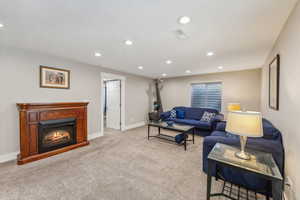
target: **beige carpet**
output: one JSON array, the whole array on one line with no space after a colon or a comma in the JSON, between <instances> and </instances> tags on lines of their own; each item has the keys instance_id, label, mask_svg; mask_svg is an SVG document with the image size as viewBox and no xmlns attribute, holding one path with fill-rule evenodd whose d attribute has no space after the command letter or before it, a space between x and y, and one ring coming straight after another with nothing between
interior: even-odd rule
<instances>
[{"instance_id":1,"label":"beige carpet","mask_svg":"<svg viewBox=\"0 0 300 200\"><path fill-rule=\"evenodd\" d=\"M196 143L188 146L188 150L184 151L183 147L152 138L149 142L146 137L146 127L131 130L123 133L117 132L108 132L104 136L91 141L89 146L81 148L45 159L21 166L17 166L14 162L10 162L0 165L0 200L11 200L15 199L22 200L42 200L46 199L55 200L75 200L79 199L86 200L199 200L205 200L206 190L206 176L202 171L202 137L196 137ZM219 189L219 184L214 183L214 190Z\"/></svg>"}]
</instances>

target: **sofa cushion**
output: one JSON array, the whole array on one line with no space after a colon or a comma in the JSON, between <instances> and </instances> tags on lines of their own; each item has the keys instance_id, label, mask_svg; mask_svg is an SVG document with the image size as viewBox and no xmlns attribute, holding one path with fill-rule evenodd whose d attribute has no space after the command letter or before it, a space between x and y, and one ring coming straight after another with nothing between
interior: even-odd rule
<instances>
[{"instance_id":1,"label":"sofa cushion","mask_svg":"<svg viewBox=\"0 0 300 200\"><path fill-rule=\"evenodd\" d=\"M213 131L211 135L212 136L222 137L226 137L226 132L220 131Z\"/></svg>"},{"instance_id":2,"label":"sofa cushion","mask_svg":"<svg viewBox=\"0 0 300 200\"><path fill-rule=\"evenodd\" d=\"M202 116L204 111L200 108L186 108L186 118L189 119L200 120Z\"/></svg>"},{"instance_id":3,"label":"sofa cushion","mask_svg":"<svg viewBox=\"0 0 300 200\"><path fill-rule=\"evenodd\" d=\"M209 122L205 122L197 120L187 119L177 119L179 118L173 120L177 123L190 125L194 126L198 128L209 130L211 129L211 123Z\"/></svg>"},{"instance_id":4,"label":"sofa cushion","mask_svg":"<svg viewBox=\"0 0 300 200\"><path fill-rule=\"evenodd\" d=\"M202 117L204 112L206 111L212 113L216 113L216 114L220 113L215 109L205 108L186 107L176 107L174 108L176 111L181 110L185 111L185 118L188 119L200 120Z\"/></svg>"}]
</instances>

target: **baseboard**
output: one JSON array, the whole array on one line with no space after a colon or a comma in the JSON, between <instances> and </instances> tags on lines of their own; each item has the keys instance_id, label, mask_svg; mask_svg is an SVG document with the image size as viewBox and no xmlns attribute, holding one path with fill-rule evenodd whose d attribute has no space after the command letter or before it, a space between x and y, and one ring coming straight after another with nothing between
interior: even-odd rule
<instances>
[{"instance_id":1,"label":"baseboard","mask_svg":"<svg viewBox=\"0 0 300 200\"><path fill-rule=\"evenodd\" d=\"M97 138L103 136L103 133L101 132L94 132L96 133L88 134L88 140L92 140Z\"/></svg>"},{"instance_id":2,"label":"baseboard","mask_svg":"<svg viewBox=\"0 0 300 200\"><path fill-rule=\"evenodd\" d=\"M146 125L146 123L147 122L143 121L141 122L140 122L126 126L125 129L125 131L128 130L136 128L141 127Z\"/></svg>"},{"instance_id":3,"label":"baseboard","mask_svg":"<svg viewBox=\"0 0 300 200\"><path fill-rule=\"evenodd\" d=\"M287 196L285 192L283 192L283 195L284 199L283 197L284 200L288 200Z\"/></svg>"},{"instance_id":4,"label":"baseboard","mask_svg":"<svg viewBox=\"0 0 300 200\"><path fill-rule=\"evenodd\" d=\"M17 154L18 156L19 152L11 152L13 153L3 154L5 155L0 155L0 163L8 162L9 161L16 160L17 158Z\"/></svg>"}]
</instances>

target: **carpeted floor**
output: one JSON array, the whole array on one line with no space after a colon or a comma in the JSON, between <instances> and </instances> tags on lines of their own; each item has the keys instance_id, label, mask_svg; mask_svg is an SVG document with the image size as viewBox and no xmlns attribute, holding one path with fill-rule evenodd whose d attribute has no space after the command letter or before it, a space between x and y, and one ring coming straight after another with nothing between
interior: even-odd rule
<instances>
[{"instance_id":1,"label":"carpeted floor","mask_svg":"<svg viewBox=\"0 0 300 200\"><path fill-rule=\"evenodd\" d=\"M89 146L81 148L55 156L21 166L17 166L14 162L10 162L0 165L0 200L11 200L15 199L22 200L75 200L79 199L86 200L182 200L206 200L206 176L202 171L202 138L197 136L195 144L188 145L188 151L184 151L183 147L154 138L148 141L146 137L146 128L143 127L127 131L123 133L110 131L102 137L92 140ZM214 190L219 190L219 184L214 183ZM157 130L153 129L153 133Z\"/></svg>"}]
</instances>

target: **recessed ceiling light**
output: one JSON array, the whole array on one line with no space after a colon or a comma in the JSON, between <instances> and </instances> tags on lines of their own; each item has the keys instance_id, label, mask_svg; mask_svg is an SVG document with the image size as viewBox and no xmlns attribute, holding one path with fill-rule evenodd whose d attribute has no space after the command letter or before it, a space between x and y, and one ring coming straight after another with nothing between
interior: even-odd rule
<instances>
[{"instance_id":1,"label":"recessed ceiling light","mask_svg":"<svg viewBox=\"0 0 300 200\"><path fill-rule=\"evenodd\" d=\"M186 70L185 72L189 74L190 72L191 74L191 70Z\"/></svg>"},{"instance_id":2,"label":"recessed ceiling light","mask_svg":"<svg viewBox=\"0 0 300 200\"><path fill-rule=\"evenodd\" d=\"M213 56L214 54L214 52L207 52L207 56Z\"/></svg>"},{"instance_id":3,"label":"recessed ceiling light","mask_svg":"<svg viewBox=\"0 0 300 200\"><path fill-rule=\"evenodd\" d=\"M184 25L190 23L191 21L190 17L186 16L182 16L180 17L179 17L178 21L179 23Z\"/></svg>"},{"instance_id":4,"label":"recessed ceiling light","mask_svg":"<svg viewBox=\"0 0 300 200\"><path fill-rule=\"evenodd\" d=\"M3 28L4 26L4 25L0 23L0 28Z\"/></svg>"},{"instance_id":5,"label":"recessed ceiling light","mask_svg":"<svg viewBox=\"0 0 300 200\"><path fill-rule=\"evenodd\" d=\"M126 45L131 46L133 43L134 42L130 40L126 40L125 43Z\"/></svg>"},{"instance_id":6,"label":"recessed ceiling light","mask_svg":"<svg viewBox=\"0 0 300 200\"><path fill-rule=\"evenodd\" d=\"M165 77L168 75L165 73L163 73L162 76Z\"/></svg>"},{"instance_id":7,"label":"recessed ceiling light","mask_svg":"<svg viewBox=\"0 0 300 200\"><path fill-rule=\"evenodd\" d=\"M223 69L223 66L219 66L218 69L221 69L219 70Z\"/></svg>"},{"instance_id":8,"label":"recessed ceiling light","mask_svg":"<svg viewBox=\"0 0 300 200\"><path fill-rule=\"evenodd\" d=\"M165 63L168 64L172 64L174 62L170 60L166 60Z\"/></svg>"},{"instance_id":9,"label":"recessed ceiling light","mask_svg":"<svg viewBox=\"0 0 300 200\"><path fill-rule=\"evenodd\" d=\"M143 70L143 66L138 66L138 69Z\"/></svg>"},{"instance_id":10,"label":"recessed ceiling light","mask_svg":"<svg viewBox=\"0 0 300 200\"><path fill-rule=\"evenodd\" d=\"M94 55L97 57L101 57L103 55L101 53L97 52L96 51Z\"/></svg>"}]
</instances>

